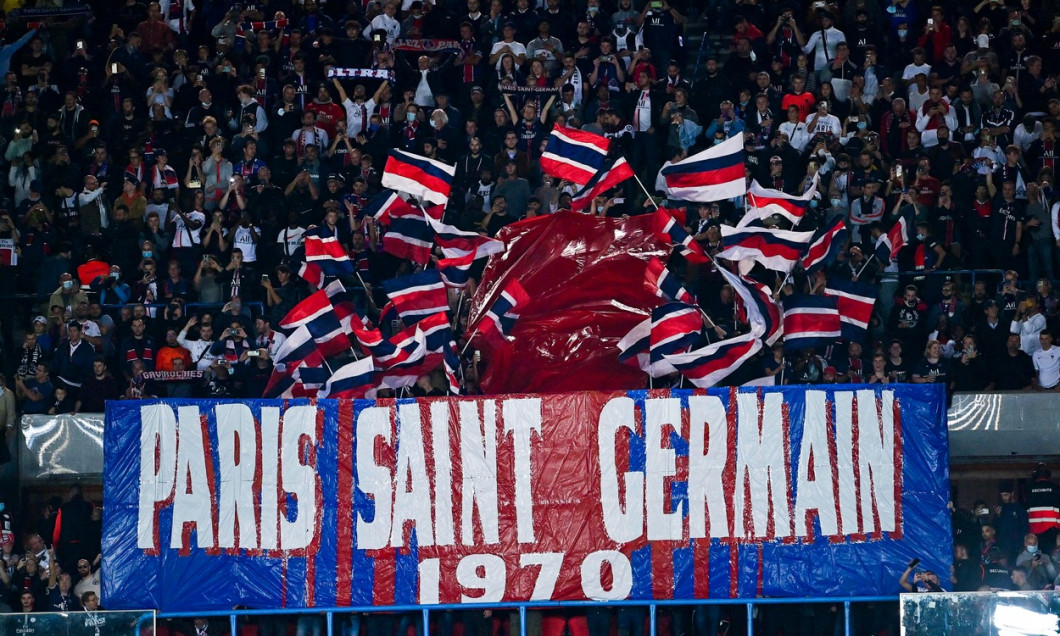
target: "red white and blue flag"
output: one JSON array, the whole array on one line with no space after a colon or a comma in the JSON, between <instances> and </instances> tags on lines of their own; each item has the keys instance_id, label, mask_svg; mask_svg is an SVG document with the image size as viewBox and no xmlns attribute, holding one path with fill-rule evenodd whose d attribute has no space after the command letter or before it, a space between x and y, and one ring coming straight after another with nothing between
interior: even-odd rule
<instances>
[{"instance_id":1,"label":"red white and blue flag","mask_svg":"<svg viewBox=\"0 0 1060 636\"><path fill-rule=\"evenodd\" d=\"M263 393L263 397L290 399L304 397L315 397L319 388L323 385L328 373L324 366L322 357L318 355L313 355L308 358L297 363L275 365Z\"/></svg>"},{"instance_id":2,"label":"red white and blue flag","mask_svg":"<svg viewBox=\"0 0 1060 636\"><path fill-rule=\"evenodd\" d=\"M354 265L350 260L348 254L336 236L322 236L323 226L305 232L304 239L305 259L307 263L315 264L326 277L336 277L342 275L352 275L354 271Z\"/></svg>"},{"instance_id":3,"label":"red white and blue flag","mask_svg":"<svg viewBox=\"0 0 1060 636\"><path fill-rule=\"evenodd\" d=\"M722 258L734 261L749 259L759 263L768 268L785 273L789 272L800 259L807 245L813 237L814 232L797 232L750 226L738 228L721 225L723 250L717 254L715 258Z\"/></svg>"},{"instance_id":4,"label":"red white and blue flag","mask_svg":"<svg viewBox=\"0 0 1060 636\"><path fill-rule=\"evenodd\" d=\"M762 348L762 341L751 332L736 337L711 344L696 350L665 356L664 360L671 365L694 385L699 388L708 388L714 386L740 367L745 362L753 357Z\"/></svg>"},{"instance_id":5,"label":"red white and blue flag","mask_svg":"<svg viewBox=\"0 0 1060 636\"><path fill-rule=\"evenodd\" d=\"M375 387L375 370L372 358L367 357L347 363L337 370L325 382L323 388L317 395L318 399L330 398L335 399L345 398L350 399L357 399L366 397L367 393Z\"/></svg>"},{"instance_id":6,"label":"red white and blue flag","mask_svg":"<svg viewBox=\"0 0 1060 636\"><path fill-rule=\"evenodd\" d=\"M795 295L787 297L784 301L784 342L785 350L795 350L811 347L824 347L833 343L842 336L840 315L838 309L838 299L833 296Z\"/></svg>"},{"instance_id":7,"label":"red white and blue flag","mask_svg":"<svg viewBox=\"0 0 1060 636\"><path fill-rule=\"evenodd\" d=\"M483 316L474 330L474 334L480 334L488 339L495 339L507 342L515 323L518 319L520 310L529 303L529 296L517 280L512 280L506 286L489 309Z\"/></svg>"},{"instance_id":8,"label":"red white and blue flag","mask_svg":"<svg viewBox=\"0 0 1060 636\"><path fill-rule=\"evenodd\" d=\"M779 305L774 301L768 288L750 279L735 274L723 267L719 267L718 271L733 289L737 309L743 313L743 318L750 327L752 334L763 339L769 347L783 335L783 317Z\"/></svg>"},{"instance_id":9,"label":"red white and blue flag","mask_svg":"<svg viewBox=\"0 0 1060 636\"><path fill-rule=\"evenodd\" d=\"M540 159L541 168L544 173L581 185L587 184L604 165L610 146L610 140L605 137L565 126L555 125L549 137L545 150Z\"/></svg>"},{"instance_id":10,"label":"red white and blue flag","mask_svg":"<svg viewBox=\"0 0 1060 636\"><path fill-rule=\"evenodd\" d=\"M448 201L455 172L455 166L419 155L396 149L391 150L381 178L381 185L439 205L445 205Z\"/></svg>"},{"instance_id":11,"label":"red white and blue flag","mask_svg":"<svg viewBox=\"0 0 1060 636\"><path fill-rule=\"evenodd\" d=\"M274 357L274 363L291 365L309 359L313 356L322 357L312 334L304 324L294 330L278 348Z\"/></svg>"},{"instance_id":12,"label":"red white and blue flag","mask_svg":"<svg viewBox=\"0 0 1060 636\"><path fill-rule=\"evenodd\" d=\"M434 241L447 259L453 259L465 256L470 253L474 253L474 260L504 251L505 247L504 242L474 232L464 231L428 216L427 221L434 233Z\"/></svg>"},{"instance_id":13,"label":"red white and blue flag","mask_svg":"<svg viewBox=\"0 0 1060 636\"><path fill-rule=\"evenodd\" d=\"M364 352L374 359L377 368L382 370L407 360L409 352L398 348L393 342L385 337L378 328L362 328L353 322L352 331L356 340Z\"/></svg>"},{"instance_id":14,"label":"red white and blue flag","mask_svg":"<svg viewBox=\"0 0 1060 636\"><path fill-rule=\"evenodd\" d=\"M876 289L874 285L866 283L855 282L843 279L837 279L828 282L824 290L825 295L837 298L837 308L840 316L842 337L847 340L862 342L867 332L875 306L876 298Z\"/></svg>"},{"instance_id":15,"label":"red white and blue flag","mask_svg":"<svg viewBox=\"0 0 1060 636\"><path fill-rule=\"evenodd\" d=\"M810 202L815 196L819 182L819 176L815 175L811 187L803 194L799 196L793 196L779 190L765 188L753 180L747 192L747 203L748 211L736 226L741 227L774 215L779 215L785 218L794 226L800 222L810 208Z\"/></svg>"},{"instance_id":16,"label":"red white and blue flag","mask_svg":"<svg viewBox=\"0 0 1060 636\"><path fill-rule=\"evenodd\" d=\"M660 207L655 210L652 221L653 231L660 239L670 242L690 263L699 264L709 263L711 259L707 256L700 245L683 228L670 210Z\"/></svg>"},{"instance_id":17,"label":"red white and blue flag","mask_svg":"<svg viewBox=\"0 0 1060 636\"><path fill-rule=\"evenodd\" d=\"M399 214L392 212L390 218L390 224L383 236L381 242L384 251L400 258L407 259L417 264L424 265L429 262L432 245L433 233L421 209L410 207L408 211Z\"/></svg>"},{"instance_id":18,"label":"red white and blue flag","mask_svg":"<svg viewBox=\"0 0 1060 636\"><path fill-rule=\"evenodd\" d=\"M655 295L670 301L675 301L688 304L696 304L696 298L683 287L674 274L669 271L660 259L653 257L647 264L645 279L646 289Z\"/></svg>"},{"instance_id":19,"label":"red white and blue flag","mask_svg":"<svg viewBox=\"0 0 1060 636\"><path fill-rule=\"evenodd\" d=\"M593 176L571 199L571 211L580 212L591 206L594 199L628 179L634 176L634 172L623 156L613 162L609 167L604 167Z\"/></svg>"},{"instance_id":20,"label":"red white and blue flag","mask_svg":"<svg viewBox=\"0 0 1060 636\"><path fill-rule=\"evenodd\" d=\"M470 270L475 260L475 252L469 252L461 257L443 259L437 260L436 267L443 282L446 286L451 288L462 289L466 287L470 278Z\"/></svg>"},{"instance_id":21,"label":"red white and blue flag","mask_svg":"<svg viewBox=\"0 0 1060 636\"><path fill-rule=\"evenodd\" d=\"M436 313L449 311L447 290L437 270L432 269L384 281L383 286L395 309L405 324L412 325L425 317Z\"/></svg>"},{"instance_id":22,"label":"red white and blue flag","mask_svg":"<svg viewBox=\"0 0 1060 636\"><path fill-rule=\"evenodd\" d=\"M898 252L910 242L909 226L909 222L907 217L903 214L887 233L888 241L890 244L891 251L889 256L891 260L897 259Z\"/></svg>"},{"instance_id":23,"label":"red white and blue flag","mask_svg":"<svg viewBox=\"0 0 1060 636\"><path fill-rule=\"evenodd\" d=\"M377 221L384 224L389 224L391 214L407 214L414 208L399 196L395 191L388 189L383 189L370 199L364 210L365 215L373 217Z\"/></svg>"},{"instance_id":24,"label":"red white and blue flag","mask_svg":"<svg viewBox=\"0 0 1060 636\"><path fill-rule=\"evenodd\" d=\"M810 244L801 260L802 266L807 273L813 273L832 262L840 250L845 246L848 232L844 219L840 218L832 227L819 231L816 237Z\"/></svg>"},{"instance_id":25,"label":"red white and blue flag","mask_svg":"<svg viewBox=\"0 0 1060 636\"><path fill-rule=\"evenodd\" d=\"M350 314L353 310L352 300L340 281L336 280L302 300L281 320L280 326L285 329L293 329L306 324L322 315L335 312L337 304L342 306L342 314L339 319Z\"/></svg>"},{"instance_id":26,"label":"red white and blue flag","mask_svg":"<svg viewBox=\"0 0 1060 636\"><path fill-rule=\"evenodd\" d=\"M665 356L686 351L697 343L701 336L703 321L699 308L683 303L674 302L661 305L652 310L650 339L649 346L650 362L654 364L663 360Z\"/></svg>"},{"instance_id":27,"label":"red white and blue flag","mask_svg":"<svg viewBox=\"0 0 1060 636\"><path fill-rule=\"evenodd\" d=\"M743 140L742 135L736 135L719 144L662 169L662 174L665 180L668 198L685 201L706 202L728 199L745 195L747 191L745 175Z\"/></svg>"}]
</instances>

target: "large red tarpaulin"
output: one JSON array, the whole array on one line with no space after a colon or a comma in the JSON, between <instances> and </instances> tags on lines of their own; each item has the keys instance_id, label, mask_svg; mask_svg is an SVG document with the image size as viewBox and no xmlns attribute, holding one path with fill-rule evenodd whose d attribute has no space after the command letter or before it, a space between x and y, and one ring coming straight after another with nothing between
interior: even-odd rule
<instances>
[{"instance_id":1,"label":"large red tarpaulin","mask_svg":"<svg viewBox=\"0 0 1060 636\"><path fill-rule=\"evenodd\" d=\"M519 308L510 346L476 340L473 346L482 350L487 364L480 382L485 393L548 392L579 390L620 390L646 387L647 376L637 368L619 363L617 343L631 328L649 316L652 308L664 302L644 287L645 272L652 257L665 258L672 249L653 234L650 215L616 219L573 213L558 213L509 225L497 236L507 244L507 251L491 258L470 309L469 327L473 329L511 279L518 280L531 299L527 306Z\"/></svg>"}]
</instances>

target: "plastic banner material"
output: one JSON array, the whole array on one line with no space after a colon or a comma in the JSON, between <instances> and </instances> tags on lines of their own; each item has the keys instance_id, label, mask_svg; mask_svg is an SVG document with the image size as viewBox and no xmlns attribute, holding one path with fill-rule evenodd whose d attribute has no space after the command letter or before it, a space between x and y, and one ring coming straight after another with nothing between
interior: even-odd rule
<instances>
[{"instance_id":1,"label":"plastic banner material","mask_svg":"<svg viewBox=\"0 0 1060 636\"><path fill-rule=\"evenodd\" d=\"M948 464L943 392L933 384L884 386L754 387L697 391L595 392L487 397L338 401L125 401L108 403L105 439L103 603L109 608L154 608L170 611L222 610L238 605L255 608L411 605L415 604L877 595L897 593L899 576L913 556L934 572L949 572Z\"/></svg>"}]
</instances>

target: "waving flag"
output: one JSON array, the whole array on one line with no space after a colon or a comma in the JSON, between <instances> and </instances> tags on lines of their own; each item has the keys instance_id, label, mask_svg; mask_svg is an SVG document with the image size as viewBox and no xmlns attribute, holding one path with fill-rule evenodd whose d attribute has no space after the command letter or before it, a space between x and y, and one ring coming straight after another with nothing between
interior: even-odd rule
<instances>
[{"instance_id":1,"label":"waving flag","mask_svg":"<svg viewBox=\"0 0 1060 636\"><path fill-rule=\"evenodd\" d=\"M829 296L794 295L784 299L784 324L785 350L796 350L809 347L825 347L841 337L841 324L836 296Z\"/></svg>"},{"instance_id":2,"label":"waving flag","mask_svg":"<svg viewBox=\"0 0 1060 636\"><path fill-rule=\"evenodd\" d=\"M414 208L400 197L397 193L389 189L383 189L370 199L364 210L365 215L373 217L377 221L384 224L389 224L391 213L400 214L408 214Z\"/></svg>"},{"instance_id":3,"label":"waving flag","mask_svg":"<svg viewBox=\"0 0 1060 636\"><path fill-rule=\"evenodd\" d=\"M494 302L492 307L485 314L476 327L474 333L479 334L487 338L496 338L507 341L515 322L519 317L519 309L526 306L529 301L529 296L517 280L512 280Z\"/></svg>"},{"instance_id":4,"label":"waving flag","mask_svg":"<svg viewBox=\"0 0 1060 636\"><path fill-rule=\"evenodd\" d=\"M464 231L427 216L427 221L434 233L434 241L441 249L444 256L448 259L453 259L465 256L470 253L474 254L474 259L480 258L505 251L504 242L473 232Z\"/></svg>"},{"instance_id":5,"label":"waving flag","mask_svg":"<svg viewBox=\"0 0 1060 636\"><path fill-rule=\"evenodd\" d=\"M876 289L874 285L841 279L837 279L829 282L824 291L825 295L837 298L837 308L840 316L842 337L847 340L861 342L865 339L874 309L876 300Z\"/></svg>"},{"instance_id":6,"label":"waving flag","mask_svg":"<svg viewBox=\"0 0 1060 636\"><path fill-rule=\"evenodd\" d=\"M451 341L443 352L443 361L445 373L450 388L450 392L454 395L461 395L461 390L460 382L457 376L458 372L462 377L463 373L455 341Z\"/></svg>"},{"instance_id":7,"label":"waving flag","mask_svg":"<svg viewBox=\"0 0 1060 636\"><path fill-rule=\"evenodd\" d=\"M757 262L770 269L786 273L790 271L799 260L807 244L813 238L813 232L796 232L749 226L738 228L721 225L723 251L716 254L716 258L722 258L734 261L749 259Z\"/></svg>"},{"instance_id":8,"label":"waving flag","mask_svg":"<svg viewBox=\"0 0 1060 636\"><path fill-rule=\"evenodd\" d=\"M351 329L351 317L340 320L334 312L329 312L318 317L304 325L317 345L319 352L325 357L332 357L351 350L352 345L347 335Z\"/></svg>"},{"instance_id":9,"label":"waving flag","mask_svg":"<svg viewBox=\"0 0 1060 636\"><path fill-rule=\"evenodd\" d=\"M889 260L894 260L900 251L906 244L910 242L909 223L907 217L903 214L887 233L888 241L891 247L891 251L889 256Z\"/></svg>"},{"instance_id":10,"label":"waving flag","mask_svg":"<svg viewBox=\"0 0 1060 636\"><path fill-rule=\"evenodd\" d=\"M647 289L655 295L668 300L689 304L697 304L694 296L686 290L672 273L667 270L665 264L659 259L654 257L647 263L645 283Z\"/></svg>"},{"instance_id":11,"label":"waving flag","mask_svg":"<svg viewBox=\"0 0 1060 636\"><path fill-rule=\"evenodd\" d=\"M449 311L448 298L445 286L437 270L427 270L420 272L384 281L383 286L395 309L407 325L412 325L425 317L436 313Z\"/></svg>"},{"instance_id":12,"label":"waving flag","mask_svg":"<svg viewBox=\"0 0 1060 636\"><path fill-rule=\"evenodd\" d=\"M593 199L635 175L624 156L613 162L612 166L603 168L598 172L571 198L571 211L579 212L591 206Z\"/></svg>"},{"instance_id":13,"label":"waving flag","mask_svg":"<svg viewBox=\"0 0 1060 636\"><path fill-rule=\"evenodd\" d=\"M668 209L660 207L655 210L652 221L654 234L664 240L668 240L690 262L696 264L709 263L711 259L705 254L701 246L683 228Z\"/></svg>"},{"instance_id":14,"label":"waving flag","mask_svg":"<svg viewBox=\"0 0 1060 636\"><path fill-rule=\"evenodd\" d=\"M270 398L283 398L288 399L300 397L311 397L316 395L317 391L326 379L328 372L320 355L314 354L308 358L299 362L290 364L275 364L263 393L263 397Z\"/></svg>"},{"instance_id":15,"label":"waving flag","mask_svg":"<svg viewBox=\"0 0 1060 636\"><path fill-rule=\"evenodd\" d=\"M738 276L723 267L719 267L718 271L733 289L737 308L743 312L752 334L765 340L766 344L770 346L783 335L783 318L779 306L774 302L768 289L753 280Z\"/></svg>"},{"instance_id":16,"label":"waving flag","mask_svg":"<svg viewBox=\"0 0 1060 636\"><path fill-rule=\"evenodd\" d=\"M392 212L390 216L390 224L383 236L381 242L383 250L397 257L407 259L417 264L424 265L429 262L432 245L433 234L423 212L417 208L411 208L407 211L400 214Z\"/></svg>"},{"instance_id":17,"label":"waving flag","mask_svg":"<svg viewBox=\"0 0 1060 636\"><path fill-rule=\"evenodd\" d=\"M298 273L301 278L314 287L318 289L323 288L326 283L326 276L319 264L304 262L300 265Z\"/></svg>"},{"instance_id":18,"label":"waving flag","mask_svg":"<svg viewBox=\"0 0 1060 636\"><path fill-rule=\"evenodd\" d=\"M304 238L305 262L316 265L325 277L335 277L343 275L353 275L354 267L345 249L341 244L336 236L320 236L325 229L324 225L305 232Z\"/></svg>"},{"instance_id":19,"label":"waving flag","mask_svg":"<svg viewBox=\"0 0 1060 636\"><path fill-rule=\"evenodd\" d=\"M791 222L794 227L799 223L810 208L810 202L815 196L819 182L819 176L815 175L811 187L803 194L799 196L793 196L779 190L765 188L753 180L747 192L747 199L748 211L736 226L739 227L763 220L773 215L779 215Z\"/></svg>"},{"instance_id":20,"label":"waving flag","mask_svg":"<svg viewBox=\"0 0 1060 636\"><path fill-rule=\"evenodd\" d=\"M409 352L398 348L391 340L385 338L379 329L359 327L355 321L352 325L352 333L364 352L374 359L377 368L381 370L388 368L393 365L403 362L408 358Z\"/></svg>"},{"instance_id":21,"label":"waving flag","mask_svg":"<svg viewBox=\"0 0 1060 636\"><path fill-rule=\"evenodd\" d=\"M368 391L374 388L374 366L372 358L368 357L345 364L327 379L321 391L317 395L318 399L330 398L335 399L345 398L350 399L357 399L365 397Z\"/></svg>"},{"instance_id":22,"label":"waving flag","mask_svg":"<svg viewBox=\"0 0 1060 636\"><path fill-rule=\"evenodd\" d=\"M291 309L281 321L280 326L285 329L293 329L301 326L325 314L334 312L337 304L342 305L342 317L349 314L353 306L348 294L340 281L336 280L301 301Z\"/></svg>"},{"instance_id":23,"label":"waving flag","mask_svg":"<svg viewBox=\"0 0 1060 636\"><path fill-rule=\"evenodd\" d=\"M381 180L381 185L439 205L445 205L448 201L455 172L455 167L440 161L434 160L415 154L396 149L391 149Z\"/></svg>"},{"instance_id":24,"label":"waving flag","mask_svg":"<svg viewBox=\"0 0 1060 636\"><path fill-rule=\"evenodd\" d=\"M274 357L274 364L295 364L312 356L320 356L315 340L307 327L303 324L294 330L278 348Z\"/></svg>"},{"instance_id":25,"label":"waving flag","mask_svg":"<svg viewBox=\"0 0 1060 636\"><path fill-rule=\"evenodd\" d=\"M563 126L555 125L549 137L545 150L540 159L542 172L581 185L586 185L604 165L610 146L610 140L602 136Z\"/></svg>"},{"instance_id":26,"label":"waving flag","mask_svg":"<svg viewBox=\"0 0 1060 636\"><path fill-rule=\"evenodd\" d=\"M762 345L761 340L753 334L749 333L711 344L696 350L665 356L664 360L669 363L695 386L699 388L708 388L715 385L736 370L759 351Z\"/></svg>"},{"instance_id":27,"label":"waving flag","mask_svg":"<svg viewBox=\"0 0 1060 636\"><path fill-rule=\"evenodd\" d=\"M665 179L668 197L679 200L701 202L709 202L742 196L747 193L744 162L743 135L736 135L719 144L662 169L662 174Z\"/></svg>"},{"instance_id":28,"label":"waving flag","mask_svg":"<svg viewBox=\"0 0 1060 636\"><path fill-rule=\"evenodd\" d=\"M802 265L807 273L813 273L833 260L839 251L846 243L848 231L844 219L841 218L830 228L818 233L817 237L811 242L801 260Z\"/></svg>"},{"instance_id":29,"label":"waving flag","mask_svg":"<svg viewBox=\"0 0 1060 636\"><path fill-rule=\"evenodd\" d=\"M682 303L666 303L652 310L650 341L649 345L650 361L654 363L663 360L666 355L678 353L688 350L699 340L703 325L703 319L698 308Z\"/></svg>"},{"instance_id":30,"label":"waving flag","mask_svg":"<svg viewBox=\"0 0 1060 636\"><path fill-rule=\"evenodd\" d=\"M436 264L436 268L443 282L447 287L461 289L466 287L470 278L470 271L475 259L475 252L468 252L465 256L438 260Z\"/></svg>"},{"instance_id":31,"label":"waving flag","mask_svg":"<svg viewBox=\"0 0 1060 636\"><path fill-rule=\"evenodd\" d=\"M633 361L637 367L644 371L649 373L650 365L649 352L651 340L651 316L631 327L629 332L619 340L617 346L619 350L619 361L625 363ZM673 371L671 366L669 372Z\"/></svg>"}]
</instances>

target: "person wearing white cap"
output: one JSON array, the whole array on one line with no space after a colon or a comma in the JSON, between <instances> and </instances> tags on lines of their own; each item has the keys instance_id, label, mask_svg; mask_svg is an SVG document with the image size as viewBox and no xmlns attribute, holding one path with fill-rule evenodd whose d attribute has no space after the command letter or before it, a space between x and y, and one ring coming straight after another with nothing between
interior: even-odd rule
<instances>
[{"instance_id":1,"label":"person wearing white cap","mask_svg":"<svg viewBox=\"0 0 1060 636\"><path fill-rule=\"evenodd\" d=\"M980 69L979 61L984 59L987 60L989 67L989 75L996 76L1000 70L999 59L996 53L991 50L991 45L990 36L984 32L975 37L976 48L968 52L962 60L961 71L962 76L971 73L976 69Z\"/></svg>"}]
</instances>

